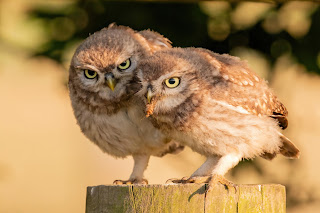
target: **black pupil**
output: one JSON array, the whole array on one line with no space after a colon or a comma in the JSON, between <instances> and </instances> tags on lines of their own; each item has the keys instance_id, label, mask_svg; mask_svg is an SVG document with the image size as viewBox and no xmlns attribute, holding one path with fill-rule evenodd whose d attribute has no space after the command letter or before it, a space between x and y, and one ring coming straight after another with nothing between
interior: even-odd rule
<instances>
[{"instance_id":1,"label":"black pupil","mask_svg":"<svg viewBox=\"0 0 320 213\"><path fill-rule=\"evenodd\" d=\"M95 71L88 70L88 74L91 76L95 75Z\"/></svg>"},{"instance_id":2,"label":"black pupil","mask_svg":"<svg viewBox=\"0 0 320 213\"><path fill-rule=\"evenodd\" d=\"M175 84L176 80L174 78L170 78L172 79L169 79L168 83L169 81L169 84Z\"/></svg>"},{"instance_id":3,"label":"black pupil","mask_svg":"<svg viewBox=\"0 0 320 213\"><path fill-rule=\"evenodd\" d=\"M124 62L119 65L123 66L126 66L127 62Z\"/></svg>"}]
</instances>

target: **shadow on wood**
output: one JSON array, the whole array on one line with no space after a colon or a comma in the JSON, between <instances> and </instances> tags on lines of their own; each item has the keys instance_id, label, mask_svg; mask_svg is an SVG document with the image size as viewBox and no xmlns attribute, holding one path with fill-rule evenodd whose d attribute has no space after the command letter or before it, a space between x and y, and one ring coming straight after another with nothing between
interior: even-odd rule
<instances>
[{"instance_id":1,"label":"shadow on wood","mask_svg":"<svg viewBox=\"0 0 320 213\"><path fill-rule=\"evenodd\" d=\"M86 213L127 212L162 212L174 213L177 212L190 212L199 213L203 212L230 213L254 213L258 212L267 213L285 213L286 209L285 202L286 202L285 187L281 185L274 184L260 185L239 185L235 188L226 189L223 185L217 184L210 192L206 192L206 184L165 184L161 185L127 185L123 186L113 185L87 187Z\"/></svg>"}]
</instances>

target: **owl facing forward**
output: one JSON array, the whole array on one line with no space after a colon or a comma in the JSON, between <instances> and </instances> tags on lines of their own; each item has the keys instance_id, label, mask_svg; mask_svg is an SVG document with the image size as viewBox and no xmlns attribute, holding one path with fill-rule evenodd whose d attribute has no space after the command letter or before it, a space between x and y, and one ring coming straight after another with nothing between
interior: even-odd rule
<instances>
[{"instance_id":1,"label":"owl facing forward","mask_svg":"<svg viewBox=\"0 0 320 213\"><path fill-rule=\"evenodd\" d=\"M167 153L179 151L183 148L175 142L171 142L169 138L162 134L159 130L155 129L147 119L144 119L143 108L131 97L140 88L136 86L133 72L140 60L161 49L171 47L170 41L158 33L148 30L137 32L128 27L112 25L91 35L79 46L75 52L71 62L69 74L69 88L72 105L77 122L85 135L105 152L116 157L120 157L133 156L134 162L134 167L129 180L125 181L117 180L116 184L147 183L143 178L143 174L147 166L150 155L161 156Z\"/></svg>"},{"instance_id":2,"label":"owl facing forward","mask_svg":"<svg viewBox=\"0 0 320 213\"><path fill-rule=\"evenodd\" d=\"M249 159L259 156L272 160L277 154L292 158L299 158L299 151L293 143L280 132L282 128L286 128L288 123L286 118L287 110L268 87L266 82L249 69L246 63L235 57L217 54L205 49L197 48L173 48L166 50L160 51L142 62L138 68L137 77L141 80L142 88L137 94L146 104L146 112L153 124L168 136L190 147L195 151L207 157L203 165L193 173L189 179L176 180L172 182L208 182L213 183L217 181L228 185L233 184L224 178L226 172L240 162L244 158Z\"/></svg>"}]
</instances>

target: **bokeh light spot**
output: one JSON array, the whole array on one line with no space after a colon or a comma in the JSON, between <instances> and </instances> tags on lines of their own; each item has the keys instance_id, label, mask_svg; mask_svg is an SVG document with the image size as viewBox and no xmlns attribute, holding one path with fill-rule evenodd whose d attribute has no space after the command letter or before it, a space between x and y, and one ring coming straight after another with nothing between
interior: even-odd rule
<instances>
[{"instance_id":1,"label":"bokeh light spot","mask_svg":"<svg viewBox=\"0 0 320 213\"><path fill-rule=\"evenodd\" d=\"M280 25L278 12L274 11L270 11L267 15L265 19L262 23L262 27L266 30L265 31L271 34L276 34L281 32L283 28L282 27L281 25Z\"/></svg>"},{"instance_id":2,"label":"bokeh light spot","mask_svg":"<svg viewBox=\"0 0 320 213\"><path fill-rule=\"evenodd\" d=\"M309 2L291 2L287 4L280 8L279 13L279 22L282 27L292 36L295 38L300 38L306 35L309 31L311 24L311 19L310 17L318 7L315 3Z\"/></svg>"},{"instance_id":3,"label":"bokeh light spot","mask_svg":"<svg viewBox=\"0 0 320 213\"><path fill-rule=\"evenodd\" d=\"M232 11L231 18L231 20L234 25L236 29L245 29L250 27L256 24L260 19L264 17L264 15L270 8L274 7L273 5L265 3L246 2L244 3L239 3L234 11Z\"/></svg>"},{"instance_id":4,"label":"bokeh light spot","mask_svg":"<svg viewBox=\"0 0 320 213\"><path fill-rule=\"evenodd\" d=\"M319 69L320 67L320 51L317 56L317 65Z\"/></svg>"},{"instance_id":5,"label":"bokeh light spot","mask_svg":"<svg viewBox=\"0 0 320 213\"><path fill-rule=\"evenodd\" d=\"M216 17L227 12L231 9L230 4L227 2L217 1L219 2L210 2L206 1L204 2L200 2L199 5L200 9L206 14L211 17Z\"/></svg>"},{"instance_id":6,"label":"bokeh light spot","mask_svg":"<svg viewBox=\"0 0 320 213\"><path fill-rule=\"evenodd\" d=\"M210 19L208 22L208 34L211 38L215 40L222 41L226 39L230 33L230 23L228 22L224 19Z\"/></svg>"}]
</instances>

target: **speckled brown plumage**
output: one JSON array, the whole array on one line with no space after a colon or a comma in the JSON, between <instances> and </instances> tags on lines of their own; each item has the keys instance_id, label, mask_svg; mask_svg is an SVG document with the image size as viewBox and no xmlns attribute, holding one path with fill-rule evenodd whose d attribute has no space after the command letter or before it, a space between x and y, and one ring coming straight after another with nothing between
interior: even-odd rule
<instances>
[{"instance_id":1,"label":"speckled brown plumage","mask_svg":"<svg viewBox=\"0 0 320 213\"><path fill-rule=\"evenodd\" d=\"M196 177L209 175L210 177L223 176L228 170L236 165L243 158L253 158L257 156L261 156L267 159L272 159L278 154L293 158L299 158L299 151L291 141L280 133L280 127L284 128L288 125L286 117L288 113L284 106L277 98L264 80L251 71L246 62L242 61L238 58L225 54L221 55L202 48L173 48L160 51L142 61L137 68L137 76L141 82L142 88L137 94L145 103L154 126L158 128L168 136L190 147L195 151L207 157L207 161L192 175L190 181L194 181ZM179 78L179 82L173 89L166 83L170 78L173 84Z\"/></svg>"},{"instance_id":2,"label":"speckled brown plumage","mask_svg":"<svg viewBox=\"0 0 320 213\"><path fill-rule=\"evenodd\" d=\"M220 69L221 76L226 80L231 82L237 85L245 87L249 90L257 86L261 88L260 94L257 94L255 97L239 99L235 100L234 96L238 95L237 91L232 91L224 98L229 97L229 103L234 106L241 106L248 111L253 114L259 115L268 115L273 118L278 120L279 124L283 129L287 128L288 124L287 118L288 112L284 105L281 103L266 84L266 82L257 75L250 69L245 61L241 61L239 58L235 57L225 54L221 55L207 50L198 48L197 50L211 61L217 60L220 63L216 63Z\"/></svg>"},{"instance_id":3,"label":"speckled brown plumage","mask_svg":"<svg viewBox=\"0 0 320 213\"><path fill-rule=\"evenodd\" d=\"M153 127L149 120L144 117L143 110L143 106L132 97L141 87L133 73L138 63L144 58L161 49L167 48L171 48L171 42L161 35L155 32L148 30L137 32L128 27L112 24L107 28L105 28L91 35L79 46L75 52L71 62L69 74L69 88L72 105L76 119L83 133L103 151L115 157L120 157L133 156L134 160L134 169L128 181L116 181L117 184L122 183L130 184L133 183L147 183L143 178L144 169L146 169L150 155L159 156L180 151L183 147Z\"/></svg>"}]
</instances>

